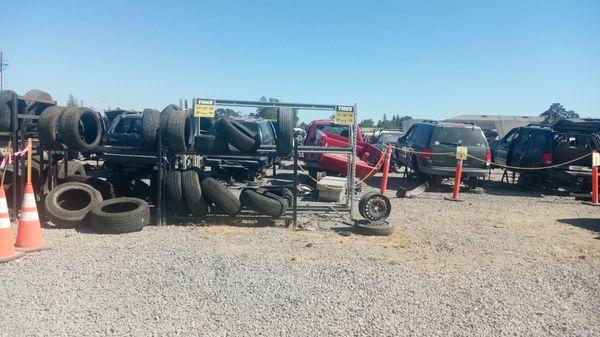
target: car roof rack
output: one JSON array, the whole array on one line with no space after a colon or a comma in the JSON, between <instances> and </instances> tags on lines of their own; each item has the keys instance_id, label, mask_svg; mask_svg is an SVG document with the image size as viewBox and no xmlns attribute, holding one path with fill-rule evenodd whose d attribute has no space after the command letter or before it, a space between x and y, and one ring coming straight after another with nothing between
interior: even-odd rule
<instances>
[{"instance_id":1,"label":"car roof rack","mask_svg":"<svg viewBox=\"0 0 600 337\"><path fill-rule=\"evenodd\" d=\"M526 127L531 127L548 128L552 128L552 126L548 124L536 123L530 123L525 126Z\"/></svg>"}]
</instances>

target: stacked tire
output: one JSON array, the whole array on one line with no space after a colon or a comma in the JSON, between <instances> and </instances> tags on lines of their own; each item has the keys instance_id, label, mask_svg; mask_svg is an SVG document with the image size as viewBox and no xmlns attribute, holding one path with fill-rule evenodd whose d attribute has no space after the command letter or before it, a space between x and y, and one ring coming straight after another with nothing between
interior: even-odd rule
<instances>
[{"instance_id":1,"label":"stacked tire","mask_svg":"<svg viewBox=\"0 0 600 337\"><path fill-rule=\"evenodd\" d=\"M48 149L55 148L58 142L73 150L90 151L94 149L101 141L103 129L99 114L87 108L79 107L75 107L69 108L56 106L52 106L45 109L40 115L38 123L38 131L40 144L43 148Z\"/></svg>"},{"instance_id":2,"label":"stacked tire","mask_svg":"<svg viewBox=\"0 0 600 337\"><path fill-rule=\"evenodd\" d=\"M266 215L274 218L278 218L284 215L288 208L293 202L293 197L292 193L289 189L280 187L272 187L268 188L245 188L240 195L240 201L243 207L249 209L253 210L260 214Z\"/></svg>"}]
</instances>

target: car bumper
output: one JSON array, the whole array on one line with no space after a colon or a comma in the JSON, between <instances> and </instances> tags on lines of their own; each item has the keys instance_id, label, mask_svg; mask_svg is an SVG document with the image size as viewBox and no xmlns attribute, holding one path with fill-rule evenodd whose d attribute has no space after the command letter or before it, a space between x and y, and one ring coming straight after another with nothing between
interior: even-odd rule
<instances>
[{"instance_id":1,"label":"car bumper","mask_svg":"<svg viewBox=\"0 0 600 337\"><path fill-rule=\"evenodd\" d=\"M440 176L447 177L454 177L456 173L456 167L437 167L419 167L419 170L423 173L430 175ZM462 167L462 177L484 177L488 175L489 169L476 168Z\"/></svg>"}]
</instances>

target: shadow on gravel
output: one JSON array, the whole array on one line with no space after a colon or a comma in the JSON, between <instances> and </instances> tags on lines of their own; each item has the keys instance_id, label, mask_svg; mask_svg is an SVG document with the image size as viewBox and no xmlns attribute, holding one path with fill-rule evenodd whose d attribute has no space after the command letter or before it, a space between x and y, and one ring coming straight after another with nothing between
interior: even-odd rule
<instances>
[{"instance_id":1,"label":"shadow on gravel","mask_svg":"<svg viewBox=\"0 0 600 337\"><path fill-rule=\"evenodd\" d=\"M592 231L600 234L600 218L571 218L569 219L559 219L556 221L566 224L578 227ZM600 240L600 236L595 238Z\"/></svg>"}]
</instances>

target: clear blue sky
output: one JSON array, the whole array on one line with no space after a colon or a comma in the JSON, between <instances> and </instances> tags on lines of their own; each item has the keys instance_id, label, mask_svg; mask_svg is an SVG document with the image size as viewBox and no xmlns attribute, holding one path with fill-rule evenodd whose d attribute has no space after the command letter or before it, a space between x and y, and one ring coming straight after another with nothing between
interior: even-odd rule
<instances>
[{"instance_id":1,"label":"clear blue sky","mask_svg":"<svg viewBox=\"0 0 600 337\"><path fill-rule=\"evenodd\" d=\"M70 92L98 110L119 105L128 108L163 107L183 97L231 98L254 100L263 96L276 97L283 101L337 104L359 103L359 118L380 118L383 113L409 115L419 118L445 118L460 114L539 114L555 101L585 116L600 116L600 1L209 1L44 1L8 0L1 3L0 46L10 64L5 73L5 87L23 93L32 87L47 90L63 105ZM319 115L306 113L300 119L309 120Z\"/></svg>"}]
</instances>

